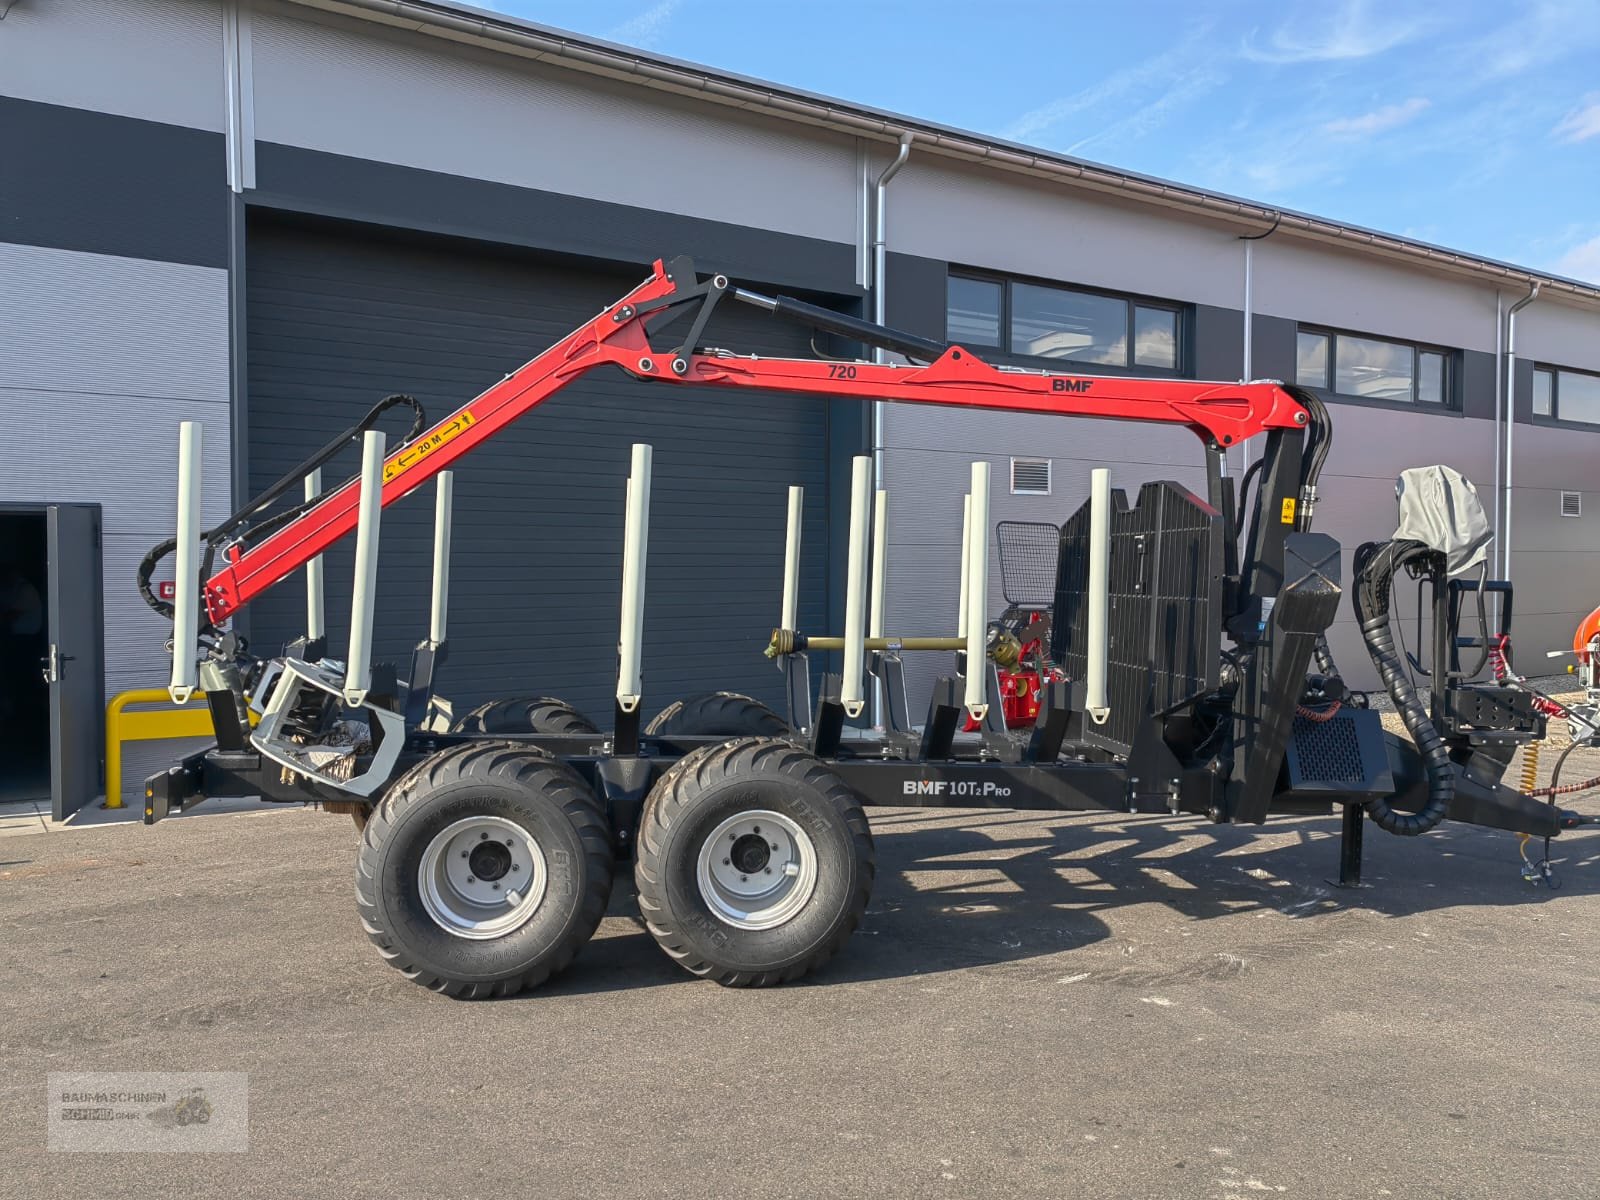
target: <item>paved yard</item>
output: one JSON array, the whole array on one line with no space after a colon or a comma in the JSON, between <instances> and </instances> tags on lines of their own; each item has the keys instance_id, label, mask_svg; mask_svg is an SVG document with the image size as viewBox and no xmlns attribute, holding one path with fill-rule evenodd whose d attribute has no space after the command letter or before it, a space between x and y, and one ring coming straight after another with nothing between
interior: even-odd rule
<instances>
[{"instance_id":1,"label":"paved yard","mask_svg":"<svg viewBox=\"0 0 1600 1200\"><path fill-rule=\"evenodd\" d=\"M1555 893L1521 881L1514 837L1452 827L1414 843L1368 832L1370 890L1346 894L1326 886L1338 845L1332 819L1282 820L1259 832L1156 818L1069 819L1005 812L877 815L880 876L866 927L815 982L764 992L732 992L680 975L635 923L622 893L597 938L558 985L513 1001L464 1005L421 991L381 964L358 927L350 898L353 832L345 818L291 810L1 839L0 1155L9 1196L918 1196L1023 1195L1123 1197L1600 1195L1600 833L1570 838ZM42 1149L47 1070L236 1070L250 1073L250 1152L239 1156L50 1154Z\"/></svg>"}]
</instances>

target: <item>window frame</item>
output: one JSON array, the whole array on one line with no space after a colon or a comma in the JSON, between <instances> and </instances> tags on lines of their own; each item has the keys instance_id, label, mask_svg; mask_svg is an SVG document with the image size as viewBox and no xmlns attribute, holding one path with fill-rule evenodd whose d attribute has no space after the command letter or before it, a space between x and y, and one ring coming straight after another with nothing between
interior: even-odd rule
<instances>
[{"instance_id":1,"label":"window frame","mask_svg":"<svg viewBox=\"0 0 1600 1200\"><path fill-rule=\"evenodd\" d=\"M1033 277L951 265L947 272L945 336L949 340L949 280L960 279L1000 286L999 347L977 344L969 348L978 354L992 356L998 362L1082 375L1106 375L1135 378L1186 378L1191 376L1190 330L1192 325L1192 305L1164 298ZM1090 362L1066 358L1026 354L1012 349L1013 286L1019 284L1114 300L1125 304L1125 361L1123 365ZM1175 321L1174 366L1169 368L1136 364L1135 323L1139 307L1171 313Z\"/></svg>"},{"instance_id":2,"label":"window frame","mask_svg":"<svg viewBox=\"0 0 1600 1200\"><path fill-rule=\"evenodd\" d=\"M1529 405L1528 411L1533 423L1556 425L1578 429L1595 430L1600 429L1600 419L1590 420L1561 416L1560 388L1562 375L1576 375L1600 380L1600 371L1566 367L1546 362L1534 361L1530 378ZM1551 381L1551 413L1541 414L1534 410L1533 403L1537 375L1540 371L1549 373Z\"/></svg>"},{"instance_id":3,"label":"window frame","mask_svg":"<svg viewBox=\"0 0 1600 1200\"><path fill-rule=\"evenodd\" d=\"M1327 398L1354 404L1381 407L1403 411L1461 413L1459 350L1435 344L1368 332L1297 322L1295 326L1295 366L1292 382ZM1335 385L1338 378L1338 347L1341 336L1403 347L1411 351L1412 361L1411 399L1403 400L1338 391ZM1310 334L1327 338L1324 384L1318 385L1301 383L1298 376L1299 360L1299 338L1301 334ZM1438 355L1443 360L1442 398L1438 402L1421 400L1421 359L1426 354Z\"/></svg>"}]
</instances>

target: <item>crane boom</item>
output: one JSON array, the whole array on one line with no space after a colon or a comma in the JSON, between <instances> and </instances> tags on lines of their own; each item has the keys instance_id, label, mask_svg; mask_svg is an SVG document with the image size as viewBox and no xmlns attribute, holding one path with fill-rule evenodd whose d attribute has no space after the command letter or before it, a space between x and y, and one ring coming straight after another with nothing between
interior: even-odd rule
<instances>
[{"instance_id":1,"label":"crane boom","mask_svg":"<svg viewBox=\"0 0 1600 1200\"><path fill-rule=\"evenodd\" d=\"M929 404L1186 426L1212 447L1225 448L1272 429L1303 429L1311 419L1307 409L1283 385L1074 375L992 366L961 346L945 347L794 301L731 288L723 275L699 281L689 260L655 261L651 276L611 306L386 457L381 500L387 508L581 376L610 365L641 380L863 400ZM240 540L224 546L222 564L204 584L204 603L211 624L219 625L260 594L311 561L357 527L358 489L353 479L252 545ZM731 292L735 298L799 320L814 314L814 324L930 357L927 363L882 363L758 357L698 351L695 344L716 301ZM692 326L677 350L654 351L649 334L692 312Z\"/></svg>"}]
</instances>

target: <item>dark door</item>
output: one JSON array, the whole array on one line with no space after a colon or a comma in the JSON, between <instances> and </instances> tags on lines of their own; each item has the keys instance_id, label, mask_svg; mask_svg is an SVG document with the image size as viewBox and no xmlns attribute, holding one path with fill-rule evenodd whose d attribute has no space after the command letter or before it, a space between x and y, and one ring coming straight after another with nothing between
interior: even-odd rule
<instances>
[{"instance_id":1,"label":"dark door","mask_svg":"<svg viewBox=\"0 0 1600 1200\"><path fill-rule=\"evenodd\" d=\"M601 720L609 720L615 679L624 489L632 441L655 445L644 661L647 717L680 696L718 688L734 688L781 707L784 677L762 653L780 610L788 484L806 486L801 622L808 630L822 627L827 593L827 405L815 399L647 385L610 370L584 377L464 460L457 472L448 659L438 689L460 707L498 696L556 694ZM264 488L392 391L415 395L436 419L473 396L635 285L644 268L604 270L463 243L415 243L365 236L358 230L254 224L248 248L249 481ZM433 496L431 488L384 512L374 657L404 665L427 626ZM745 352L809 355L809 333L735 304L723 304L703 341ZM303 575L298 573L248 609L250 642L265 655L304 631ZM347 636L353 539L346 539L325 556L329 645L341 657ZM355 471L356 455L346 453L323 472L327 483ZM396 414L383 425L394 439L407 423Z\"/></svg>"},{"instance_id":2,"label":"dark door","mask_svg":"<svg viewBox=\"0 0 1600 1200\"><path fill-rule=\"evenodd\" d=\"M47 508L48 554L48 648L43 667L49 687L51 765L53 818L61 821L94 800L100 791L103 738L103 691L101 599L100 516L98 507L60 505Z\"/></svg>"}]
</instances>

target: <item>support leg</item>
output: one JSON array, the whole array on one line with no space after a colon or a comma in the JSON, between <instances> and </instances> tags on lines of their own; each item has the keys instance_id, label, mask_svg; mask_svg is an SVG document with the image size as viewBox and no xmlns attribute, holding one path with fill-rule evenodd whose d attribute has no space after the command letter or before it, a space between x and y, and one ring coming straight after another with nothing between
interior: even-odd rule
<instances>
[{"instance_id":1,"label":"support leg","mask_svg":"<svg viewBox=\"0 0 1600 1200\"><path fill-rule=\"evenodd\" d=\"M1361 880L1363 849L1363 842L1366 814L1364 807L1354 804L1345 804L1343 810L1340 844L1340 864L1339 877L1335 885L1344 888L1360 888L1365 886Z\"/></svg>"}]
</instances>

